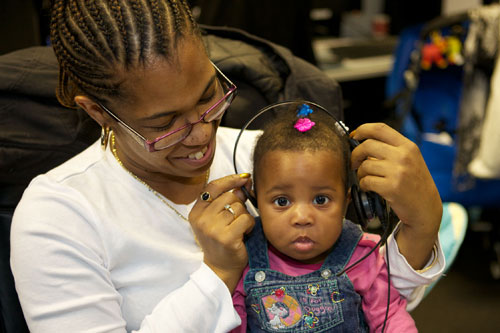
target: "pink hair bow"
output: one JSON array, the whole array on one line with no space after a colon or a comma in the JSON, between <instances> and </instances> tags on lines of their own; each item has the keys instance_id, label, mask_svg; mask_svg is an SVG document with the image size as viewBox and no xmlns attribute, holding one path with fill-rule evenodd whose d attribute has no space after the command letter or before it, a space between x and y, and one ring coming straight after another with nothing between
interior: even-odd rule
<instances>
[{"instance_id":1,"label":"pink hair bow","mask_svg":"<svg viewBox=\"0 0 500 333\"><path fill-rule=\"evenodd\" d=\"M308 118L301 118L297 120L294 126L298 131L303 132L309 131L315 124L316 123L312 121Z\"/></svg>"}]
</instances>

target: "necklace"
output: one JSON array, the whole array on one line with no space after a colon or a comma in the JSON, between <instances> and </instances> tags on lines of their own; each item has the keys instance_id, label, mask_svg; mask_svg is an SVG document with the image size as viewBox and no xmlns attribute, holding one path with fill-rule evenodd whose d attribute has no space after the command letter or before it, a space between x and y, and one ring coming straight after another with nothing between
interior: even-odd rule
<instances>
[{"instance_id":1,"label":"necklace","mask_svg":"<svg viewBox=\"0 0 500 333\"><path fill-rule=\"evenodd\" d=\"M118 157L116 148L115 143L115 137L113 131L111 134L111 143L110 147L113 155L116 160L122 168L134 178L141 183L151 192L167 206L175 212L179 217L188 222L189 222L188 218L183 215L176 209L166 201L162 195L155 190L144 181L132 172L125 167L122 162ZM208 169L206 173L205 184L207 184L209 177L210 169Z\"/></svg>"}]
</instances>

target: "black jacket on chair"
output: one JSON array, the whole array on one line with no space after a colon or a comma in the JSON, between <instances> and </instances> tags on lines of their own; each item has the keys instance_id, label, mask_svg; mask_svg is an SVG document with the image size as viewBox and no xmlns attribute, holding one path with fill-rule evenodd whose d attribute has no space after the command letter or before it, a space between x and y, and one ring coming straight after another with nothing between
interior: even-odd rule
<instances>
[{"instance_id":1,"label":"black jacket on chair","mask_svg":"<svg viewBox=\"0 0 500 333\"><path fill-rule=\"evenodd\" d=\"M24 49L0 56L0 266L0 332L22 333L28 331L17 297L9 262L10 248L9 234L12 215L17 204L32 178L57 166L83 150L99 138L100 127L82 110L69 110L60 106L55 96L58 73L56 58L51 48L42 46ZM222 120L222 125L239 128L263 106L277 101L295 99L305 99L321 104L341 119L342 115L340 86L314 66L292 55L289 50L236 29L204 27L203 38L212 60L238 87L238 96Z\"/></svg>"}]
</instances>

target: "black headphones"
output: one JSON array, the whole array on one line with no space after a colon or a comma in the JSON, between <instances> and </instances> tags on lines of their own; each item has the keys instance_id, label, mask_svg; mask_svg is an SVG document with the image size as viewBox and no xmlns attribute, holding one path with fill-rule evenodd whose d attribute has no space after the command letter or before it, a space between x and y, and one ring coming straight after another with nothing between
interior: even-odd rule
<instances>
[{"instance_id":1,"label":"black headphones","mask_svg":"<svg viewBox=\"0 0 500 333\"><path fill-rule=\"evenodd\" d=\"M389 226L389 208L385 200L380 196L374 192L365 192L360 189L358 179L355 170L351 170L349 175L351 186L351 196L357 218L362 228L366 228L368 222L375 218L379 219L384 230ZM294 104L298 105L306 104L310 106L323 111L334 119L338 128L345 132L345 136L349 143L351 151L360 144L359 142L349 137L349 133L345 125L341 122L330 112L319 104L307 101L286 101L275 103L260 109L242 128L236 139L233 154L233 162L235 173L238 174L236 163L236 154L239 141L242 134L252 122L268 111L276 111L282 107ZM256 198L249 193L243 186L242 190L255 208L258 208Z\"/></svg>"},{"instance_id":2,"label":"black headphones","mask_svg":"<svg viewBox=\"0 0 500 333\"><path fill-rule=\"evenodd\" d=\"M360 189L359 182L355 170L350 170L348 175L351 186L351 196L354 208L359 223L365 230L369 221L375 218L378 218L384 230L380 240L374 247L361 258L335 275L340 276L367 258L377 247L386 242L391 230L390 219L390 209L385 200L380 196L374 192L365 192ZM359 142L349 137L349 132L345 125L341 122L331 113L323 107L315 103L307 101L285 101L272 104L259 110L242 128L236 140L233 152L233 162L235 173L238 173L236 162L236 156L237 148L241 135L253 121L265 113L272 110L275 111L281 107L293 104L299 105L306 104L310 106L323 111L334 119L339 130L344 132L349 144L351 151L359 145ZM390 280L388 277L387 298L387 307L382 331L384 333L389 311L390 289ZM257 200L242 186L242 190L255 208L257 208ZM386 259L388 275L390 275L389 251L386 251Z\"/></svg>"}]
</instances>

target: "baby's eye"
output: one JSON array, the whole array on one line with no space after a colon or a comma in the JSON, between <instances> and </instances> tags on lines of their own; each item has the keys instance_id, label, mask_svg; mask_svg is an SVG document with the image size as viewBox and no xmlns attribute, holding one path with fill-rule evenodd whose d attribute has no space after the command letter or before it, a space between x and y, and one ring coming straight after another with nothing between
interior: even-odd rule
<instances>
[{"instance_id":1,"label":"baby's eye","mask_svg":"<svg viewBox=\"0 0 500 333\"><path fill-rule=\"evenodd\" d=\"M283 197L279 197L273 201L274 203L275 204L281 207L289 206L290 202L287 198Z\"/></svg>"},{"instance_id":2,"label":"baby's eye","mask_svg":"<svg viewBox=\"0 0 500 333\"><path fill-rule=\"evenodd\" d=\"M319 195L314 198L313 203L317 205L324 205L329 202L330 199L326 196L322 195Z\"/></svg>"}]
</instances>

